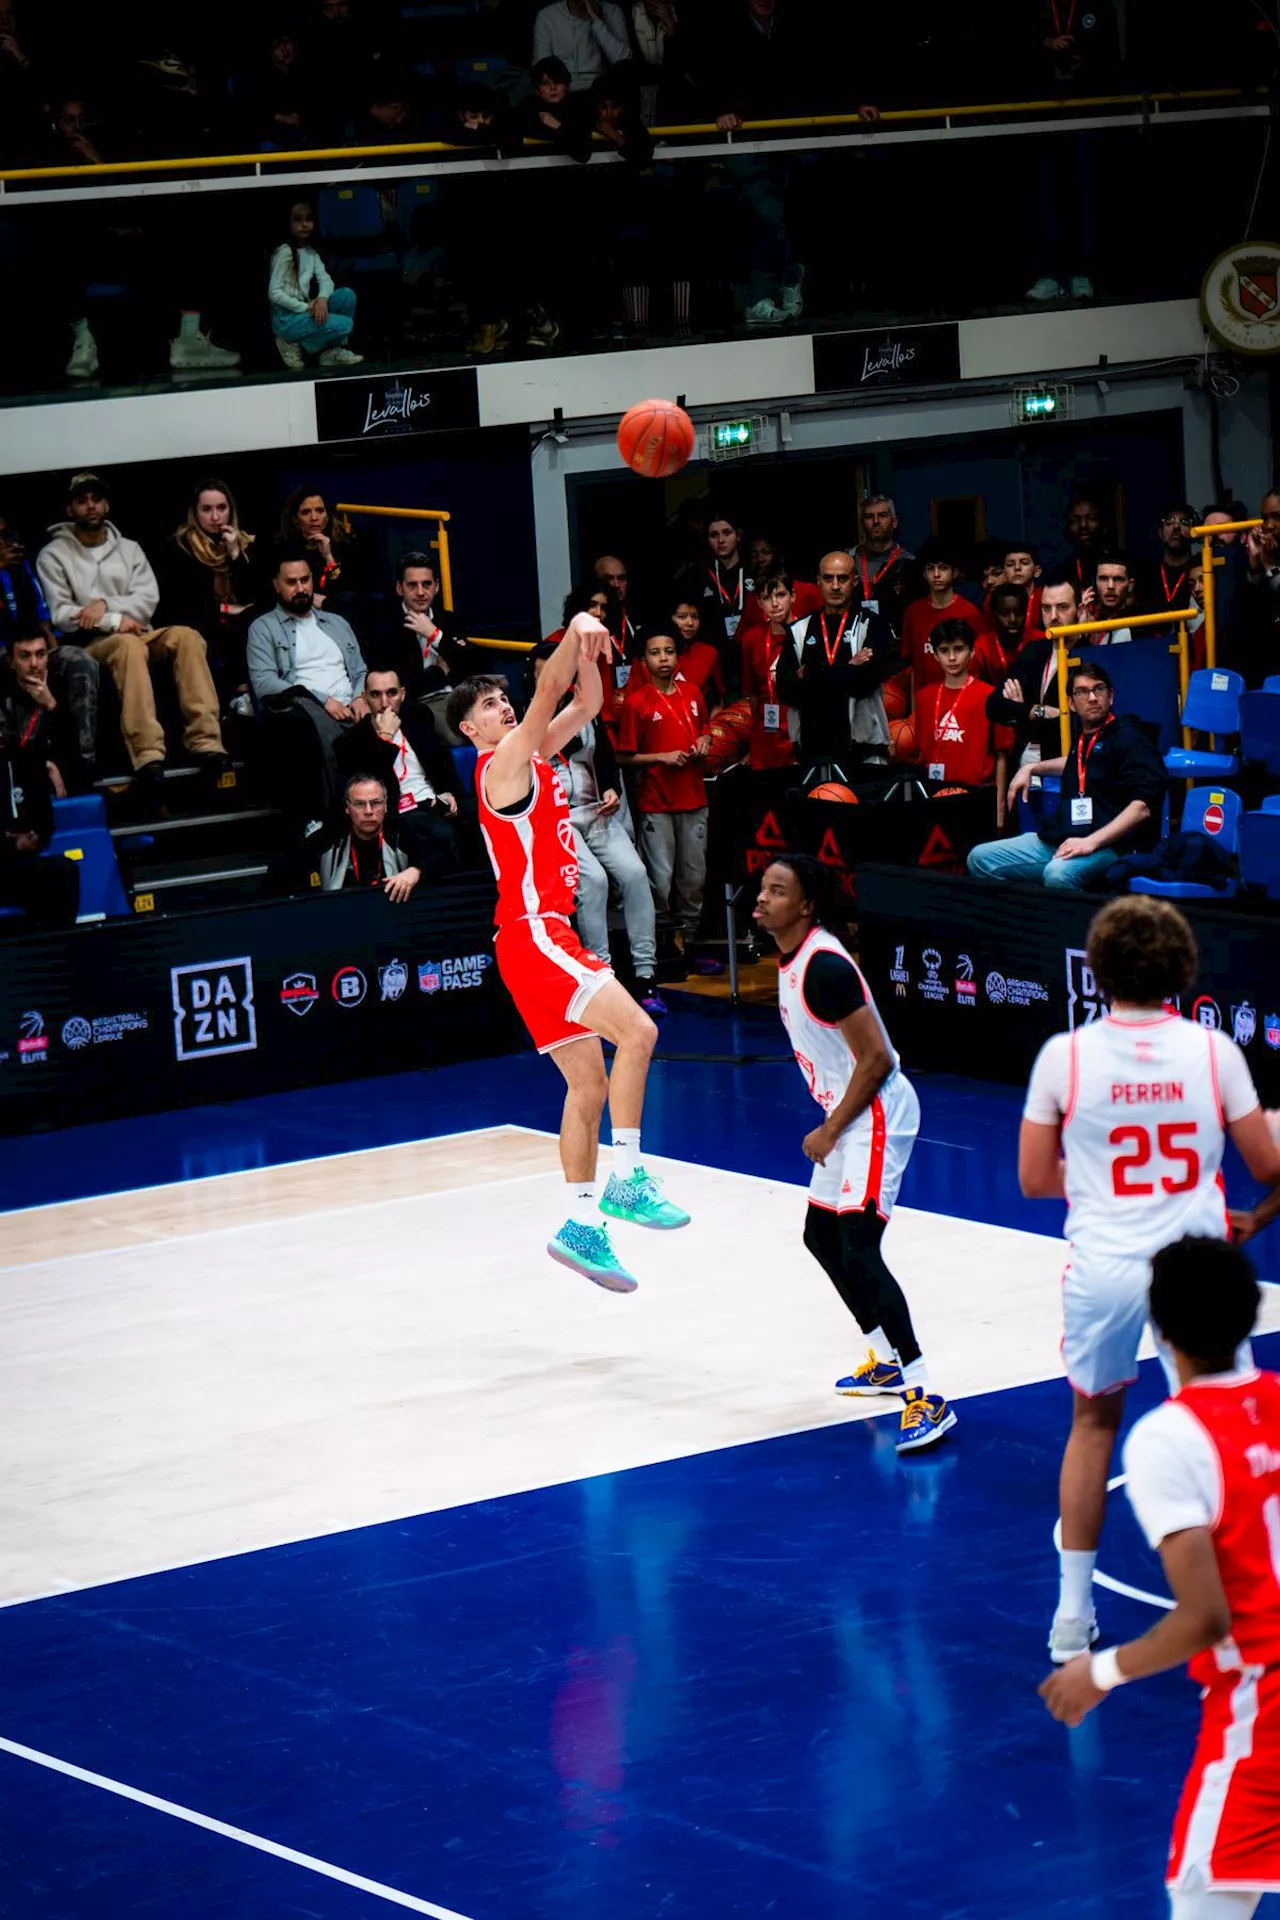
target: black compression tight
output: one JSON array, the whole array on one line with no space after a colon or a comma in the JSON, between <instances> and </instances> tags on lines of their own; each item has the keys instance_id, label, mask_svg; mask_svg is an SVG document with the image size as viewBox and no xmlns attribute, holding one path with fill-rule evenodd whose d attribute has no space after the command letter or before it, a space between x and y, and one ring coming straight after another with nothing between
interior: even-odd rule
<instances>
[{"instance_id":1,"label":"black compression tight","mask_svg":"<svg viewBox=\"0 0 1280 1920\"><path fill-rule=\"evenodd\" d=\"M881 1245L885 1224L870 1201L862 1212L840 1214L809 1205L803 1243L828 1275L844 1303L865 1334L881 1328L904 1368L921 1357L905 1295L882 1257Z\"/></svg>"}]
</instances>

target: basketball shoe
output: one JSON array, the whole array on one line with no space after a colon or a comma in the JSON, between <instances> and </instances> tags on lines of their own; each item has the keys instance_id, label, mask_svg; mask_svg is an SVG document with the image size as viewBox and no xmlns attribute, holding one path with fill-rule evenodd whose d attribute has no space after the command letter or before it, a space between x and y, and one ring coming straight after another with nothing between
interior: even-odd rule
<instances>
[{"instance_id":1,"label":"basketball shoe","mask_svg":"<svg viewBox=\"0 0 1280 1920\"><path fill-rule=\"evenodd\" d=\"M895 1359L882 1359L869 1348L867 1360L850 1375L839 1379L836 1384L836 1392L851 1397L905 1393L906 1389L901 1367Z\"/></svg>"},{"instance_id":2,"label":"basketball shoe","mask_svg":"<svg viewBox=\"0 0 1280 1920\"><path fill-rule=\"evenodd\" d=\"M637 1281L622 1265L612 1247L607 1227L583 1224L569 1219L548 1244L547 1250L553 1260L579 1273L604 1289L619 1293L630 1293L637 1289Z\"/></svg>"},{"instance_id":3,"label":"basketball shoe","mask_svg":"<svg viewBox=\"0 0 1280 1920\"><path fill-rule=\"evenodd\" d=\"M1056 1614L1052 1623L1048 1644L1051 1660L1056 1665L1063 1665L1081 1654L1089 1651L1098 1641L1100 1634L1095 1614L1091 1612L1087 1619L1077 1618Z\"/></svg>"},{"instance_id":4,"label":"basketball shoe","mask_svg":"<svg viewBox=\"0 0 1280 1920\"><path fill-rule=\"evenodd\" d=\"M602 1212L614 1219L638 1226L659 1230L673 1230L689 1224L690 1215L662 1196L660 1181L640 1166L631 1179L623 1180L616 1174L611 1174L599 1203Z\"/></svg>"},{"instance_id":5,"label":"basketball shoe","mask_svg":"<svg viewBox=\"0 0 1280 1920\"><path fill-rule=\"evenodd\" d=\"M895 1448L899 1454L928 1447L939 1440L958 1423L956 1415L941 1396L917 1388L905 1390L900 1435Z\"/></svg>"}]
</instances>

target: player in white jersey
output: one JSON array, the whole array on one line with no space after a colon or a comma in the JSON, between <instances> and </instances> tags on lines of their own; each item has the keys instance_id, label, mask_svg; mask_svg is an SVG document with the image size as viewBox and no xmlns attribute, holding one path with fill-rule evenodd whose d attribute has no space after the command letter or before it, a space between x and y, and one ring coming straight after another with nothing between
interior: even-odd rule
<instances>
[{"instance_id":1,"label":"player in white jersey","mask_svg":"<svg viewBox=\"0 0 1280 1920\"><path fill-rule=\"evenodd\" d=\"M931 1446L956 1424L956 1415L932 1388L902 1289L882 1258L881 1244L918 1131L921 1110L915 1091L904 1075L861 971L823 916L820 903L829 878L816 860L784 854L763 874L754 919L779 947L779 1011L806 1084L825 1117L803 1140L803 1151L814 1164L804 1242L831 1280L868 1340L867 1359L850 1375L837 1382L837 1391L851 1396L893 1394L903 1398L899 1453Z\"/></svg>"},{"instance_id":2,"label":"player in white jersey","mask_svg":"<svg viewBox=\"0 0 1280 1920\"><path fill-rule=\"evenodd\" d=\"M1032 1071L1021 1130L1018 1176L1026 1196L1067 1198L1070 1257L1063 1278L1063 1363L1074 1393L1073 1420L1060 1471L1060 1594L1049 1642L1055 1664L1071 1659L1094 1643L1098 1633L1091 1592L1113 1445L1147 1319L1151 1261L1156 1251L1188 1234L1225 1238L1230 1231L1220 1173L1226 1133L1230 1135L1253 1176L1271 1186L1280 1180L1280 1153L1267 1126L1243 1054L1226 1035L1182 1019L1170 1005L1192 987L1199 965L1194 935L1177 908L1155 897L1129 896L1113 901L1094 918L1088 937L1088 963L1110 1010L1102 1020L1047 1041Z\"/></svg>"}]
</instances>

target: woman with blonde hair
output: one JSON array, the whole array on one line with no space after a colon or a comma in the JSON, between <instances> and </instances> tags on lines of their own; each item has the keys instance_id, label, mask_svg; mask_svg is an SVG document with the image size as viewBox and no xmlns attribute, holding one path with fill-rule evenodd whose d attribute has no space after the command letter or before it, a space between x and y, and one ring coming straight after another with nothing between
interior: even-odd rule
<instances>
[{"instance_id":1,"label":"woman with blonde hair","mask_svg":"<svg viewBox=\"0 0 1280 1920\"><path fill-rule=\"evenodd\" d=\"M241 526L236 499L229 486L218 478L206 478L192 488L186 515L167 543L161 565L161 598L167 621L193 627L204 637L216 679L238 693L246 688L245 651L248 628L261 598L254 552L256 537Z\"/></svg>"}]
</instances>

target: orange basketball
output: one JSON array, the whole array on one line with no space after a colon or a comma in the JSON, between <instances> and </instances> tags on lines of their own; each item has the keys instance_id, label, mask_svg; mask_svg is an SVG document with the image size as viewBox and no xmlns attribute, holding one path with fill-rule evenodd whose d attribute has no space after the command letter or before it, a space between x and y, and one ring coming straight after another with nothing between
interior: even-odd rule
<instances>
[{"instance_id":1,"label":"orange basketball","mask_svg":"<svg viewBox=\"0 0 1280 1920\"><path fill-rule=\"evenodd\" d=\"M899 761L914 761L919 757L912 717L897 719L890 719L888 724L891 740L891 759Z\"/></svg>"},{"instance_id":2,"label":"orange basketball","mask_svg":"<svg viewBox=\"0 0 1280 1920\"><path fill-rule=\"evenodd\" d=\"M823 782L811 789L808 797L831 802L836 802L858 804L858 796L846 785L836 782Z\"/></svg>"},{"instance_id":3,"label":"orange basketball","mask_svg":"<svg viewBox=\"0 0 1280 1920\"><path fill-rule=\"evenodd\" d=\"M673 402L661 399L648 399L635 404L622 417L617 430L617 445L624 460L636 473L649 478L664 478L680 470L692 456L696 441L695 427L688 414Z\"/></svg>"},{"instance_id":4,"label":"orange basketball","mask_svg":"<svg viewBox=\"0 0 1280 1920\"><path fill-rule=\"evenodd\" d=\"M890 720L903 718L909 714L911 706L911 672L909 671L891 677L883 683L881 690L886 716Z\"/></svg>"},{"instance_id":5,"label":"orange basketball","mask_svg":"<svg viewBox=\"0 0 1280 1920\"><path fill-rule=\"evenodd\" d=\"M931 798L962 796L971 791L970 789L959 785L954 785L936 789Z\"/></svg>"}]
</instances>

